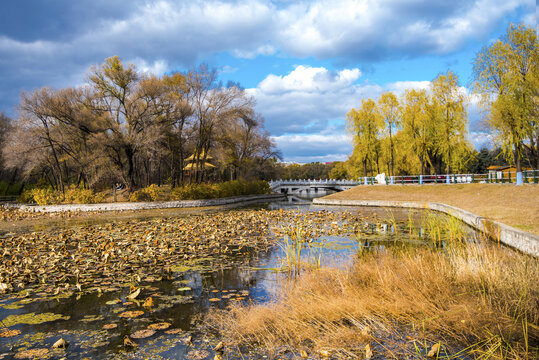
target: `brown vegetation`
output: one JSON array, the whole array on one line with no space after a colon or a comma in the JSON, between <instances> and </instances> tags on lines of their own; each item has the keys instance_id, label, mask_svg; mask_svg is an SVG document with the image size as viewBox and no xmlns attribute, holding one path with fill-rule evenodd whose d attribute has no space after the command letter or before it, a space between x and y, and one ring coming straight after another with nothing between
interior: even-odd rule
<instances>
[{"instance_id":1,"label":"brown vegetation","mask_svg":"<svg viewBox=\"0 0 539 360\"><path fill-rule=\"evenodd\" d=\"M539 336L539 284L536 280L539 276L539 261L491 244L483 246L456 247L445 252L429 249L418 249L360 256L350 270L325 269L311 272L283 287L282 293L277 302L267 305L235 306L228 311L213 312L210 321L229 344L278 351L287 346L293 353L317 357L329 354L336 358L367 358L371 350L377 355L386 358L400 359L412 356L423 358L435 343L440 342L442 352L453 355L461 351L473 356L490 354L491 358L533 358Z\"/></svg>"},{"instance_id":2,"label":"brown vegetation","mask_svg":"<svg viewBox=\"0 0 539 360\"><path fill-rule=\"evenodd\" d=\"M258 178L272 157L278 156L268 133L264 130L262 117L254 111L254 101L237 83L224 86L217 82L217 73L202 65L187 72L158 77L140 72L131 64L124 65L118 57L110 57L104 64L90 68L87 84L81 87L56 90L45 88L22 94L17 118L10 121L10 131L0 139L5 165L20 175L62 192L71 184L99 190L110 188L115 184L122 183L132 190L154 184L168 183L174 186L185 182L184 176L189 175L190 182L201 182L204 178L214 180L229 180L237 178ZM191 167L186 171L185 159L191 154ZM0 130L7 122L5 115L0 115Z\"/></svg>"},{"instance_id":3,"label":"brown vegetation","mask_svg":"<svg viewBox=\"0 0 539 360\"><path fill-rule=\"evenodd\" d=\"M421 203L428 202L439 202L458 207L476 214L534 233L539 235L539 186L533 185L518 186L506 184L461 184L459 185L426 185L420 186L416 185L376 186L358 186L350 190L330 195L326 198L353 200L373 200L408 201Z\"/></svg>"}]
</instances>

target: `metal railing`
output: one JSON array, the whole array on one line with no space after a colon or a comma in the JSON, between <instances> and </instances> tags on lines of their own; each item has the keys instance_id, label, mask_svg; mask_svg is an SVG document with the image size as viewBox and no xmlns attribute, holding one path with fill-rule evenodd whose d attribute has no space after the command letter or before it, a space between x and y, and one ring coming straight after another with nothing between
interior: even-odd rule
<instances>
[{"instance_id":1,"label":"metal railing","mask_svg":"<svg viewBox=\"0 0 539 360\"><path fill-rule=\"evenodd\" d=\"M346 185L364 185L385 184L389 185L422 184L455 184L478 183L496 183L500 184L509 183L517 183L517 173L513 171L506 172L499 171L482 174L474 174L470 173L458 174L415 175L407 175L390 177L386 176L372 176L362 177L355 180L312 179L291 180L276 180L268 182L273 189L279 186L304 185ZM527 170L522 172L522 183L527 184L539 184L539 170Z\"/></svg>"},{"instance_id":2,"label":"metal railing","mask_svg":"<svg viewBox=\"0 0 539 360\"><path fill-rule=\"evenodd\" d=\"M323 186L326 185L330 186L336 185L334 186L343 185L359 185L361 181L357 180L347 180L325 179L304 179L296 180L291 179L287 180L275 180L269 181L269 184L272 188L280 186L284 186L303 185L305 186L310 185L319 185Z\"/></svg>"}]
</instances>

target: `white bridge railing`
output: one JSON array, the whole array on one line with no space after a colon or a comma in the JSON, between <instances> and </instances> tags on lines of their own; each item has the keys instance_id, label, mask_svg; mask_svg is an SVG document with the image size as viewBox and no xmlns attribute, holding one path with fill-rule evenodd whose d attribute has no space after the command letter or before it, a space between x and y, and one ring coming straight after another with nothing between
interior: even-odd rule
<instances>
[{"instance_id":1,"label":"white bridge railing","mask_svg":"<svg viewBox=\"0 0 539 360\"><path fill-rule=\"evenodd\" d=\"M520 176L515 172L491 172L487 174L454 174L432 175L407 175L390 177L380 174L375 177L372 176L362 177L355 180L313 179L291 180L275 180L269 182L271 188L275 189L281 186L292 186L331 187L381 184L391 185L418 184L451 184L474 183L518 183L539 184L539 170L528 170L522 172Z\"/></svg>"},{"instance_id":2,"label":"white bridge railing","mask_svg":"<svg viewBox=\"0 0 539 360\"><path fill-rule=\"evenodd\" d=\"M291 180L278 180L270 181L269 184L271 188L275 188L281 186L292 186L296 185L301 186L318 186L322 187L327 186L353 186L362 184L362 182L354 180L344 180L322 179L309 179L295 180L289 179Z\"/></svg>"}]
</instances>

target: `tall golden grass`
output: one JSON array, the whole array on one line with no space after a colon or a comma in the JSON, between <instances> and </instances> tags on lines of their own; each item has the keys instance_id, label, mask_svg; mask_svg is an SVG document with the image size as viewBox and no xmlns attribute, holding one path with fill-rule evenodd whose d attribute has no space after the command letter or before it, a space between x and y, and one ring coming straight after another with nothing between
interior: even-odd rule
<instances>
[{"instance_id":1,"label":"tall golden grass","mask_svg":"<svg viewBox=\"0 0 539 360\"><path fill-rule=\"evenodd\" d=\"M409 358L424 358L434 343L441 343L440 352L449 359L464 355L472 358L491 359L536 359L538 354L539 330L539 260L490 243L445 248L444 252L429 248L392 250L375 253L363 252L348 270L322 269L302 273L302 277L285 283L278 300L269 304L242 306L237 305L229 309L211 313L208 320L230 345L262 348L270 352L286 346L303 355L330 354L337 358L368 358L372 349L375 355L396 359Z\"/></svg>"}]
</instances>

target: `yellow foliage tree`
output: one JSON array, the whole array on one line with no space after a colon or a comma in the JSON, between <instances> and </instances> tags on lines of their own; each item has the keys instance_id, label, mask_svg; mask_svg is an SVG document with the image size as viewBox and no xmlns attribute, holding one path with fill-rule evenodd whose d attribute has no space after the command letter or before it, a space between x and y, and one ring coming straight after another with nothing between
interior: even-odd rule
<instances>
[{"instance_id":1,"label":"yellow foliage tree","mask_svg":"<svg viewBox=\"0 0 539 360\"><path fill-rule=\"evenodd\" d=\"M388 140L386 141L388 149L389 165L389 175L394 177L394 144L393 137L400 125L399 110L399 103L397 98L393 92L384 92L378 100L378 104L380 112L385 124L385 131Z\"/></svg>"},{"instance_id":2,"label":"yellow foliage tree","mask_svg":"<svg viewBox=\"0 0 539 360\"><path fill-rule=\"evenodd\" d=\"M521 25L511 25L504 37L485 47L478 53L474 62L474 91L481 95L483 105L488 111L487 122L494 133L495 138L504 150L508 158L512 160L517 168L517 172L521 172L521 158L525 149L529 152L530 156L534 161L533 165L536 169L539 165L539 154L538 150L539 138L538 99L539 86L538 79L539 75L538 60L538 40L536 30L532 27L528 27Z\"/></svg>"},{"instance_id":3,"label":"yellow foliage tree","mask_svg":"<svg viewBox=\"0 0 539 360\"><path fill-rule=\"evenodd\" d=\"M354 138L356 158L363 166L364 176L367 176L367 169L369 164L372 175L373 165L378 169L378 163L380 151L380 142L379 138L382 125L382 117L375 102L371 99L363 100L359 109L352 109L347 115L348 124Z\"/></svg>"},{"instance_id":4,"label":"yellow foliage tree","mask_svg":"<svg viewBox=\"0 0 539 360\"><path fill-rule=\"evenodd\" d=\"M431 86L432 97L431 98L431 109L433 117L431 120L435 123L436 135L435 143L436 151L439 154L441 162L445 164L446 173L450 174L452 165L460 169L461 150L462 146L467 147L467 128L468 120L466 108L466 99L464 94L460 90L458 84L458 76L449 71L445 74L441 74L432 81ZM436 171L440 172L441 168Z\"/></svg>"}]
</instances>

